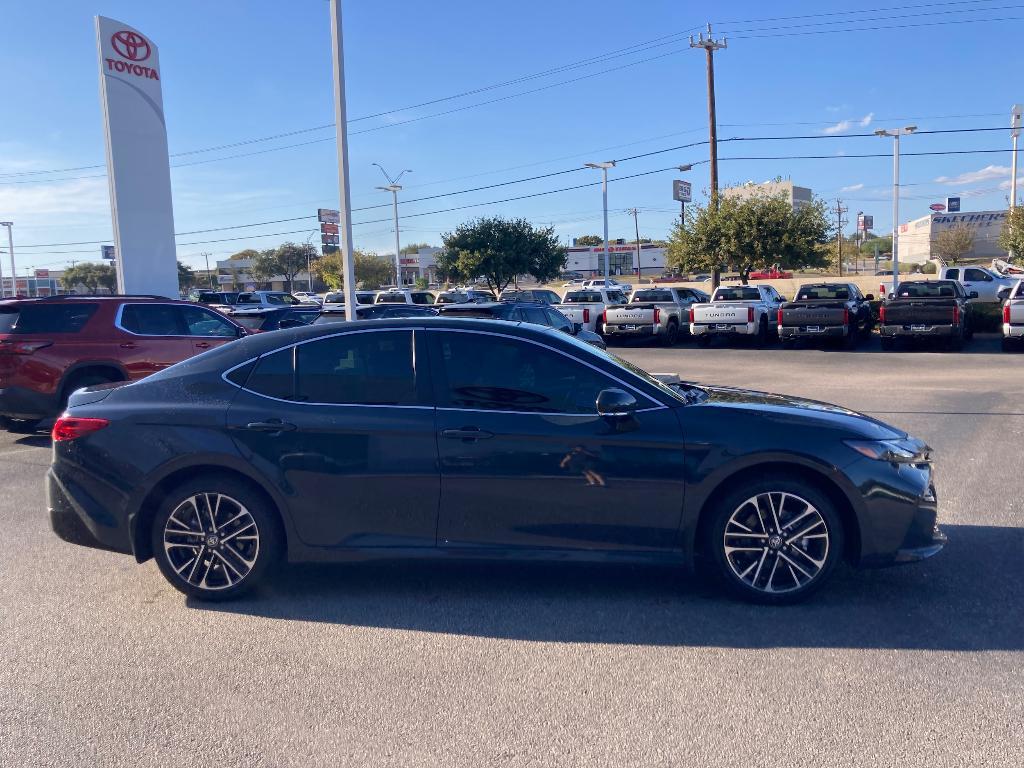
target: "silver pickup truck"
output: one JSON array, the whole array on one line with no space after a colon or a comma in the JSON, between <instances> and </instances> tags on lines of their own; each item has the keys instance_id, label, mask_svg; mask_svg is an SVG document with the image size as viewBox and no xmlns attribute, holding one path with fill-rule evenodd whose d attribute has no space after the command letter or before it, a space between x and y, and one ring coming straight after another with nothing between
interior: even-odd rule
<instances>
[{"instance_id":1,"label":"silver pickup truck","mask_svg":"<svg viewBox=\"0 0 1024 768\"><path fill-rule=\"evenodd\" d=\"M697 304L690 307L690 332L702 344L708 344L713 336L735 337L740 335L755 339L761 344L767 343L770 333L774 330L779 306L786 300L770 285L720 286L712 295L710 303Z\"/></svg>"},{"instance_id":2,"label":"silver pickup truck","mask_svg":"<svg viewBox=\"0 0 1024 768\"><path fill-rule=\"evenodd\" d=\"M1000 297L1005 299L1002 310L1002 329L1003 333L1002 346L1004 351L1013 351L1024 347L1024 280L1018 280L1012 288L1000 290Z\"/></svg>"},{"instance_id":3,"label":"silver pickup truck","mask_svg":"<svg viewBox=\"0 0 1024 768\"><path fill-rule=\"evenodd\" d=\"M636 289L626 305L607 309L604 314L604 333L606 337L655 338L669 347L677 342L682 329L689 330L689 309L692 304L708 301L708 296L701 291L685 288L656 287Z\"/></svg>"}]
</instances>

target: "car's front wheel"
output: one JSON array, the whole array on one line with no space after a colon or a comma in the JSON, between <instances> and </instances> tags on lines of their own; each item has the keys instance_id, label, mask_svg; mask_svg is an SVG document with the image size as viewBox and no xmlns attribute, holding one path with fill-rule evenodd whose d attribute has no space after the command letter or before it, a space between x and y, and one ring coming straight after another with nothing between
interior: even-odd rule
<instances>
[{"instance_id":1,"label":"car's front wheel","mask_svg":"<svg viewBox=\"0 0 1024 768\"><path fill-rule=\"evenodd\" d=\"M151 533L152 550L161 572L176 589L193 598L215 601L231 599L251 589L280 557L283 541L279 519L264 497L247 484L232 477L212 475L183 483L167 495L154 517Z\"/></svg>"},{"instance_id":2,"label":"car's front wheel","mask_svg":"<svg viewBox=\"0 0 1024 768\"><path fill-rule=\"evenodd\" d=\"M841 521L830 500L814 486L796 478L765 479L744 484L722 499L714 512L704 545L717 567L718 576L733 593L749 601L767 604L782 604L800 601L820 587L828 577L843 551L843 533Z\"/></svg>"}]
</instances>

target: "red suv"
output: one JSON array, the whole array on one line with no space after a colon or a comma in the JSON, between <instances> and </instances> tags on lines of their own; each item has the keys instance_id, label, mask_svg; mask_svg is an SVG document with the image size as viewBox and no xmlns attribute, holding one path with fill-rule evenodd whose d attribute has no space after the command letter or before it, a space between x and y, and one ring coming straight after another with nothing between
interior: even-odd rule
<instances>
[{"instance_id":1,"label":"red suv","mask_svg":"<svg viewBox=\"0 0 1024 768\"><path fill-rule=\"evenodd\" d=\"M29 428L63 410L71 392L79 388L102 383L137 380L201 352L248 334L246 330L221 314L193 303L146 296L68 296L0 301L0 426Z\"/></svg>"}]
</instances>

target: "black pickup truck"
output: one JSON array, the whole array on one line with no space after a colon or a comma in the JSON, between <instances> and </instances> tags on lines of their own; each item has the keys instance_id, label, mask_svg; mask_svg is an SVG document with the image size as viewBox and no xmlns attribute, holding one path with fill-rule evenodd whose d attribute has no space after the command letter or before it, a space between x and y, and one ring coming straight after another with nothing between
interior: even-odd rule
<instances>
[{"instance_id":1,"label":"black pickup truck","mask_svg":"<svg viewBox=\"0 0 1024 768\"><path fill-rule=\"evenodd\" d=\"M870 294L865 296L856 285L841 283L819 283L800 286L793 301L782 304L778 311L778 334L784 345L789 346L797 339L828 340L843 343L850 347L855 346L858 340L870 333L874 323L870 302L875 298Z\"/></svg>"},{"instance_id":2,"label":"black pickup truck","mask_svg":"<svg viewBox=\"0 0 1024 768\"><path fill-rule=\"evenodd\" d=\"M949 348L958 349L973 336L971 299L978 296L976 291L967 292L960 282L950 280L901 282L896 293L890 295L881 305L879 318L882 349L887 350L893 349L898 339L926 338L942 340Z\"/></svg>"}]
</instances>

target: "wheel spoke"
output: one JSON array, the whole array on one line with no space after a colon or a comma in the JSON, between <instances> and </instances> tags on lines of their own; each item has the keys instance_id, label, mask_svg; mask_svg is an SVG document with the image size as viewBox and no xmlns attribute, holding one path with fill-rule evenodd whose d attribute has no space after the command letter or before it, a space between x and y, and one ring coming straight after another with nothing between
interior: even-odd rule
<instances>
[{"instance_id":1,"label":"wheel spoke","mask_svg":"<svg viewBox=\"0 0 1024 768\"><path fill-rule=\"evenodd\" d=\"M789 537L786 541L787 544L792 544L792 542L800 538L803 538L806 534L820 526L824 526L824 522L820 518L805 528L800 532Z\"/></svg>"}]
</instances>

